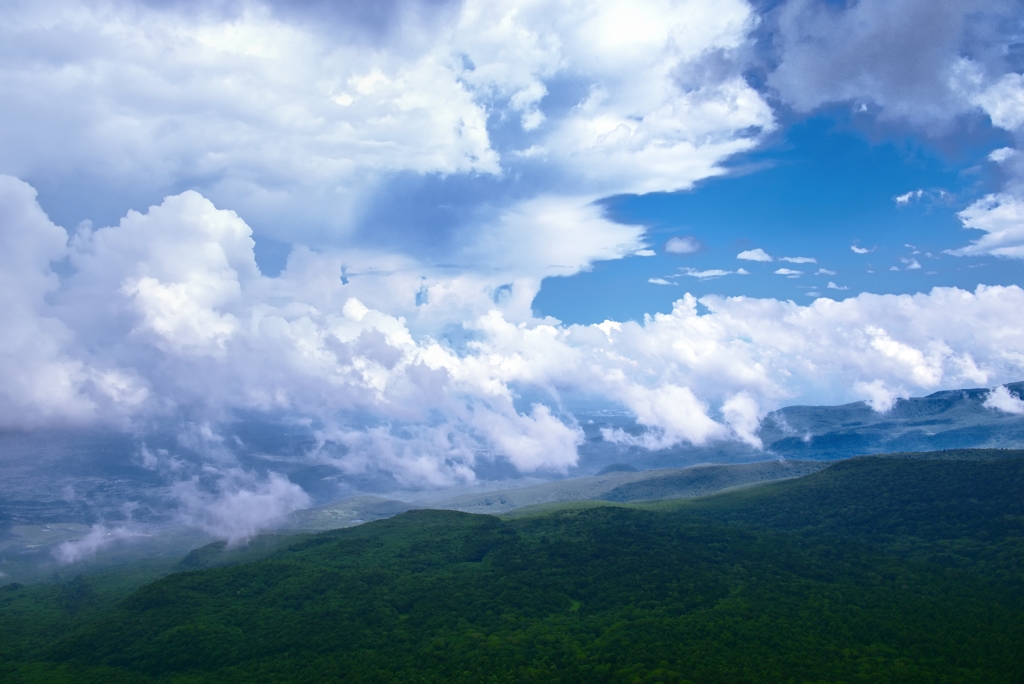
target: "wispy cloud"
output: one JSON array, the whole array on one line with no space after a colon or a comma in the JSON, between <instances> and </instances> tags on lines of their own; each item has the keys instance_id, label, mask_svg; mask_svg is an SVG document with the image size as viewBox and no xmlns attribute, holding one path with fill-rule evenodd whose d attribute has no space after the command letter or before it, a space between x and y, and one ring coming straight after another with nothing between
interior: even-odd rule
<instances>
[{"instance_id":1,"label":"wispy cloud","mask_svg":"<svg viewBox=\"0 0 1024 684\"><path fill-rule=\"evenodd\" d=\"M677 284L662 278L654 277L656 278L649 278L647 282L658 285L675 285Z\"/></svg>"},{"instance_id":2,"label":"wispy cloud","mask_svg":"<svg viewBox=\"0 0 1024 684\"><path fill-rule=\"evenodd\" d=\"M736 273L738 272L720 269L700 270L688 267L680 270L684 275L704 280L707 279L716 278Z\"/></svg>"},{"instance_id":3,"label":"wispy cloud","mask_svg":"<svg viewBox=\"0 0 1024 684\"><path fill-rule=\"evenodd\" d=\"M922 188L894 197L894 200L897 205L906 205L915 199L919 199L923 196L925 191Z\"/></svg>"},{"instance_id":4,"label":"wispy cloud","mask_svg":"<svg viewBox=\"0 0 1024 684\"><path fill-rule=\"evenodd\" d=\"M815 275L828 275L832 276L838 273L835 271L824 268L819 268L815 273Z\"/></svg>"},{"instance_id":5,"label":"wispy cloud","mask_svg":"<svg viewBox=\"0 0 1024 684\"><path fill-rule=\"evenodd\" d=\"M668 240L665 245L665 251L672 254L690 254L698 252L701 248L701 243L695 238L691 236L673 237Z\"/></svg>"},{"instance_id":6,"label":"wispy cloud","mask_svg":"<svg viewBox=\"0 0 1024 684\"><path fill-rule=\"evenodd\" d=\"M914 270L922 268L921 264L914 258L901 258L900 261L905 264L906 270Z\"/></svg>"},{"instance_id":7,"label":"wispy cloud","mask_svg":"<svg viewBox=\"0 0 1024 684\"><path fill-rule=\"evenodd\" d=\"M867 254L873 252L876 248L869 249L861 247L857 245L852 245L850 248L854 253L859 254Z\"/></svg>"},{"instance_id":8,"label":"wispy cloud","mask_svg":"<svg viewBox=\"0 0 1024 684\"><path fill-rule=\"evenodd\" d=\"M802 271L786 268L780 268L776 270L775 269L774 274L778 275L782 275L791 278L796 278L803 274Z\"/></svg>"},{"instance_id":9,"label":"wispy cloud","mask_svg":"<svg viewBox=\"0 0 1024 684\"><path fill-rule=\"evenodd\" d=\"M800 256L796 257L782 257L778 260L791 263L800 264L804 264L811 263L816 264L817 262L816 258L810 257L805 257Z\"/></svg>"}]
</instances>

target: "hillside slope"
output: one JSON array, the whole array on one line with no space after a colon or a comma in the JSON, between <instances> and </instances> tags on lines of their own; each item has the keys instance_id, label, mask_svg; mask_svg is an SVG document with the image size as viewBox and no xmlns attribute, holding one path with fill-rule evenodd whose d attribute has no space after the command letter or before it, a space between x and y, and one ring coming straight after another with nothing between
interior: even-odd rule
<instances>
[{"instance_id":1,"label":"hillside slope","mask_svg":"<svg viewBox=\"0 0 1024 684\"><path fill-rule=\"evenodd\" d=\"M40 632L23 609L42 588L8 587L0 596L0 672L6 681L137 681L186 682L320 681L417 682L614 681L662 682L881 681L1016 682L1024 676L1024 595L1013 578L1022 556L1021 479L1024 475L1023 454L970 454L930 458L864 458L842 463L806 477L697 500L637 505L616 504L508 519L449 511L415 510L381 521L297 539L257 562L172 575L142 588L117 605L77 621L55 600L39 603L71 616L63 631L54 619Z\"/></svg>"}]
</instances>

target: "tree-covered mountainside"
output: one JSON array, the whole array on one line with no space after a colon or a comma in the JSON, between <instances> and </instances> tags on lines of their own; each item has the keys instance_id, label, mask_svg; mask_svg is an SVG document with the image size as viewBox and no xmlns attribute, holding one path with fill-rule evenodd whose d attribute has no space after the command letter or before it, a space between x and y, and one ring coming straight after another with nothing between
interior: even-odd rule
<instances>
[{"instance_id":1,"label":"tree-covered mountainside","mask_svg":"<svg viewBox=\"0 0 1024 684\"><path fill-rule=\"evenodd\" d=\"M842 462L807 477L691 501L630 505L595 503L507 518L421 509L352 528L262 543L250 552L251 561L209 568L224 552L213 547L199 551L184 566L204 568L172 574L117 599L115 576L36 586L0 588L0 680L16 682L323 682L1024 682L1024 595L1022 591L1024 453L968 453L933 458L863 458Z\"/></svg>"}]
</instances>

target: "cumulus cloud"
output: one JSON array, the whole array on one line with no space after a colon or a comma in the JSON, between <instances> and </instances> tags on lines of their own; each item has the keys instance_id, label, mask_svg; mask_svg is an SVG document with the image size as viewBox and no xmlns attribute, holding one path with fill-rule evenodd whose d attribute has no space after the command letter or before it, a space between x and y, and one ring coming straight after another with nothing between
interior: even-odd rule
<instances>
[{"instance_id":1,"label":"cumulus cloud","mask_svg":"<svg viewBox=\"0 0 1024 684\"><path fill-rule=\"evenodd\" d=\"M770 262L774 259L766 252L761 248L756 248L751 250L746 250L739 253L736 258L742 260L746 260L760 262Z\"/></svg>"},{"instance_id":2,"label":"cumulus cloud","mask_svg":"<svg viewBox=\"0 0 1024 684\"><path fill-rule=\"evenodd\" d=\"M481 459L506 462L521 472L565 472L575 464L582 434L573 417L557 408L564 389L625 406L646 430L641 436L609 432L608 439L656 448L734 438L753 443L755 418L787 401L836 402L865 398L880 410L908 392L1016 379L1024 369L1024 332L1015 313L1024 307L1024 291L1017 287L941 288L913 296L863 294L838 302L820 298L807 306L769 299L682 296L671 311L632 321L566 326L553 319L536 320L529 311L537 280L447 272L394 257L364 252L295 252L280 277L266 278L255 268L247 226L235 215L190 192L106 228L81 231L62 252L59 229L41 219L32 225L3 221L13 239L53 239L53 255L69 254L71 272L58 281L46 252L13 265L48 296L16 300L24 326L39 326L52 319L66 331L57 359L77 367L113 369L147 391L106 396L105 412L88 417L136 422L189 417L181 438L216 468L211 480L181 482L174 490L193 523L230 539L243 539L303 502L304 494L286 479L234 473L214 426L239 412L278 412L319 421L319 446L307 456L350 476L387 473L405 488L472 482ZM79 407L100 405L94 385L69 384L66 399L41 414L31 393L7 395L7 416L29 416L40 425L81 416ZM16 364L38 350L11 346L11 327L0 338L14 352L3 371L23 373L27 387L47 382L48 365ZM43 216L25 186L14 184L21 194L7 206L11 216ZM139 458L147 467L172 469L174 456L146 450ZM455 347L440 336L451 321L460 321L467 341ZM518 402L523 390L552 399L522 407ZM149 278L154 296L141 296L137 284ZM266 510L266 517L246 518L249 504ZM168 475L190 477L187 468ZM721 275L694 270L694 277Z\"/></svg>"},{"instance_id":3,"label":"cumulus cloud","mask_svg":"<svg viewBox=\"0 0 1024 684\"><path fill-rule=\"evenodd\" d=\"M147 388L137 375L107 361L92 362L70 351L75 335L73 328L56 316L48 301L60 287L59 279L52 269L52 263L68 257L66 231L50 222L35 200L35 189L10 176L0 176L0 317L3 321L3 331L0 335L0 427L23 427L50 423L54 421L91 422L116 405L137 406L146 399Z\"/></svg>"},{"instance_id":4,"label":"cumulus cloud","mask_svg":"<svg viewBox=\"0 0 1024 684\"><path fill-rule=\"evenodd\" d=\"M785 276L789 278L796 278L803 274L803 271L796 270L787 268L780 268L772 272L777 275L781 275Z\"/></svg>"},{"instance_id":5,"label":"cumulus cloud","mask_svg":"<svg viewBox=\"0 0 1024 684\"><path fill-rule=\"evenodd\" d=\"M999 62L997 45L970 44L970 16L996 17L1005 5L864 1L841 5L792 0L762 18L743 0L528 2L243 3L197 12L193 3L101 3L49 0L6 7L0 25L0 171L38 180L60 201L98 196L126 216L68 232L45 216L30 185L0 176L0 428L107 422L139 431L165 420L180 426L179 443L203 455L203 469L158 449L139 451L141 464L170 478L183 519L235 544L275 524L310 497L284 475L242 471L216 431L236 414L285 415L317 425L315 446L302 457L352 478L385 474L407 489L473 483L482 463L500 462L522 473L568 473L576 463L584 434L560 397L584 395L623 407L636 417L641 433L605 430L607 440L654 449L735 439L757 448L760 418L783 403L864 400L881 412L908 393L1018 378L1024 366L1024 329L1017 322L1024 295L1018 287L939 288L913 296L856 295L841 302L682 296L669 312L587 326L536 318L531 307L545 277L576 275L597 261L654 255L644 226L613 222L599 200L613 194L680 190L725 172L724 161L757 145L776 124L765 97L746 80L753 32L766 25L777 32L777 67L766 79L777 100L804 112L840 100L929 127L968 112L984 112L999 128L1020 129L1021 78ZM1020 257L1020 204L1009 191L978 201L960 214L966 228L985 230L983 238L955 253ZM424 250L373 238L391 218L376 211L406 204ZM253 226L291 249L280 275L260 273L254 254ZM409 201L395 191L458 176L444 203ZM744 270L685 268L652 284L749 274ZM103 527L63 553L76 558L121 533ZM702 243L688 235L665 242L667 254L695 254ZM738 253L738 260L771 263L775 257L759 247ZM435 225L418 215L430 209L445 214ZM777 259L788 264L817 263L811 256ZM1009 152L991 158L1011 167Z\"/></svg>"},{"instance_id":6,"label":"cumulus cloud","mask_svg":"<svg viewBox=\"0 0 1024 684\"><path fill-rule=\"evenodd\" d=\"M998 80L973 96L972 101L983 109L989 116L994 126L1013 131L1024 127L1024 76L1018 73L1009 73L1004 75Z\"/></svg>"},{"instance_id":7,"label":"cumulus cloud","mask_svg":"<svg viewBox=\"0 0 1024 684\"><path fill-rule=\"evenodd\" d=\"M976 95L977 85L965 89L965 54L970 53L979 61L970 62L971 79L984 80L984 73L992 71L1000 76L1010 70L1005 61L1006 47L1015 40L1012 28L1017 10L1015 3L949 0L927 3L912 0L868 0L840 5L803 0L784 3L775 16L779 64L769 77L769 82L791 106L806 112L832 101L874 106L882 116L932 128L945 128L958 116L984 106L996 113L992 121L1000 126L1014 118L1012 100L1017 83L998 79L998 89L988 96L994 103ZM972 30L980 25L991 29L985 33Z\"/></svg>"},{"instance_id":8,"label":"cumulus cloud","mask_svg":"<svg viewBox=\"0 0 1024 684\"><path fill-rule=\"evenodd\" d=\"M107 199L121 203L168 194L185 180L212 200L260 221L259 229L284 241L339 243L358 223L372 202L388 202L387 183L400 174L456 174L494 179L493 189L512 176L560 193L589 195L676 190L722 172L722 160L753 147L775 123L769 105L745 80L742 53L758 19L747 2L700 0L578 3L561 0L534 2L390 3L381 20L367 22L361 12L304 3L295 9L258 1L237 6L231 11L196 11L187 3L93 3L76 0L48 0L6 8L0 38L10 49L0 60L0 172L78 187L83 177ZM490 206L507 202L500 193L476 200ZM710 55L725 55L717 69L702 68ZM518 122L495 137L493 127L506 120Z\"/></svg>"},{"instance_id":9,"label":"cumulus cloud","mask_svg":"<svg viewBox=\"0 0 1024 684\"><path fill-rule=\"evenodd\" d=\"M707 413L708 407L696 397L690 388L671 385L648 388L627 383L623 386L620 396L622 401L636 416L638 423L650 429L638 438L619 429L602 428L602 434L605 440L616 443L642 446L649 449L663 449L683 442L700 446L712 440L725 438L727 432L724 426L710 418Z\"/></svg>"},{"instance_id":10,"label":"cumulus cloud","mask_svg":"<svg viewBox=\"0 0 1024 684\"><path fill-rule=\"evenodd\" d=\"M956 256L968 256L989 255L1013 258L1024 258L1024 201L1011 194L989 194L957 214L965 229L983 230L986 234L968 246L946 252Z\"/></svg>"},{"instance_id":11,"label":"cumulus cloud","mask_svg":"<svg viewBox=\"0 0 1024 684\"><path fill-rule=\"evenodd\" d=\"M1024 401L1019 397L1010 392L1006 386L1001 385L992 389L986 398L984 405L989 408L1016 415L1024 415Z\"/></svg>"}]
</instances>

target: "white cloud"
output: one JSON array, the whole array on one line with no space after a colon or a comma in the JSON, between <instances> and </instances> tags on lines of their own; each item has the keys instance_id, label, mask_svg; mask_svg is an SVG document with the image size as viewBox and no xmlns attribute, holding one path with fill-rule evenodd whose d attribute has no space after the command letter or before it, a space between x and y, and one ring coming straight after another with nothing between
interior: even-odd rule
<instances>
[{"instance_id":1,"label":"white cloud","mask_svg":"<svg viewBox=\"0 0 1024 684\"><path fill-rule=\"evenodd\" d=\"M700 250L701 246L700 242L696 238L689 236L683 237L672 237L666 242L665 251L674 254L689 254L694 253Z\"/></svg>"},{"instance_id":2,"label":"white cloud","mask_svg":"<svg viewBox=\"0 0 1024 684\"><path fill-rule=\"evenodd\" d=\"M56 315L47 301L59 290L59 281L50 264L68 257L66 232L48 220L36 202L34 190L26 184L8 176L0 176L0 319L4 320L0 337L0 427L24 427L56 421L89 422L121 407L131 410L147 397L147 386L133 373L101 359L94 363L71 351L75 336L74 329Z\"/></svg>"},{"instance_id":3,"label":"white cloud","mask_svg":"<svg viewBox=\"0 0 1024 684\"><path fill-rule=\"evenodd\" d=\"M763 444L757 434L763 414L756 400L748 392L739 392L726 400L722 406L722 411L726 424L731 428L738 439L758 449L763 448Z\"/></svg>"},{"instance_id":4,"label":"white cloud","mask_svg":"<svg viewBox=\"0 0 1024 684\"><path fill-rule=\"evenodd\" d=\"M514 176L538 179L554 193L598 195L682 189L723 171L721 161L756 145L761 133L774 127L771 108L743 77L745 65L740 54L759 19L743 0L701 0L575 3L564 0L538 2L470 0L444 7L403 5L389 12L386 36L350 17L331 27L302 17L302 7L276 11L263 2L246 3L224 12L195 12L189 4L116 3L103 5L77 0L47 0L6 8L0 34L9 56L0 58L0 172L74 185L85 175L115 201L168 194L185 180L206 196L260 222L260 229L281 239L338 243L363 213L389 178L398 173L488 175L500 181L515 166ZM487 126L507 117L520 123L496 144ZM574 99L564 107L547 107L545 98L562 88ZM704 68L709 56L725 56L715 69Z\"/></svg>"},{"instance_id":5,"label":"white cloud","mask_svg":"<svg viewBox=\"0 0 1024 684\"><path fill-rule=\"evenodd\" d=\"M910 397L906 390L889 388L884 381L875 380L870 382L857 381L854 385L855 392L864 397L864 401L875 411L881 413L888 412L895 404L898 399Z\"/></svg>"},{"instance_id":6,"label":"white cloud","mask_svg":"<svg viewBox=\"0 0 1024 684\"><path fill-rule=\"evenodd\" d=\"M827 269L823 268L819 268L815 273L815 275L836 275L837 272Z\"/></svg>"},{"instance_id":7,"label":"white cloud","mask_svg":"<svg viewBox=\"0 0 1024 684\"><path fill-rule=\"evenodd\" d=\"M756 248L751 250L746 250L739 253L736 258L742 260L746 260L760 262L769 262L773 261L773 258L761 248Z\"/></svg>"},{"instance_id":8,"label":"white cloud","mask_svg":"<svg viewBox=\"0 0 1024 684\"><path fill-rule=\"evenodd\" d=\"M554 275L570 275L589 268L593 261L623 258L646 248L643 241L644 227L614 222L605 217L604 210L587 198L559 196L541 196L510 206L479 235L468 237L469 243L458 256L467 271L478 269L481 262L486 263L490 270L515 275L530 275L538 278Z\"/></svg>"},{"instance_id":9,"label":"white cloud","mask_svg":"<svg viewBox=\"0 0 1024 684\"><path fill-rule=\"evenodd\" d=\"M697 278L702 280L720 277L738 272L731 271L720 269L714 269L700 270L689 267L687 267L680 270L684 275Z\"/></svg>"},{"instance_id":10,"label":"white cloud","mask_svg":"<svg viewBox=\"0 0 1024 684\"><path fill-rule=\"evenodd\" d=\"M1011 393L1006 386L1001 385L992 389L984 402L985 407L1016 415L1024 415L1024 401L1019 397Z\"/></svg>"},{"instance_id":11,"label":"white cloud","mask_svg":"<svg viewBox=\"0 0 1024 684\"><path fill-rule=\"evenodd\" d=\"M956 256L967 256L990 255L1014 258L1024 258L1024 201L1010 194L990 194L972 204L957 215L966 229L983 230L986 234L968 246L952 250L946 252Z\"/></svg>"},{"instance_id":12,"label":"white cloud","mask_svg":"<svg viewBox=\"0 0 1024 684\"><path fill-rule=\"evenodd\" d=\"M921 264L916 260L917 259L904 257L899 260L906 266L906 270L915 270L922 268Z\"/></svg>"},{"instance_id":13,"label":"white cloud","mask_svg":"<svg viewBox=\"0 0 1024 684\"><path fill-rule=\"evenodd\" d=\"M26 185L11 184L1 227L15 257L9 267L27 286L4 291L22 329L34 330L52 319L64 332L56 359L77 368L111 369L147 391L103 397L87 382L65 386L65 399L41 411L33 393L8 393L5 416L11 426L58 423L66 419L135 421L139 426L188 414L193 427L182 432L217 468L214 482L180 483L175 490L193 522L233 540L246 537L303 499L291 483L227 471L231 463L219 456L216 424L239 411L278 412L315 419L325 426L310 459L333 466L345 475L388 473L405 488L472 482L480 459L504 460L523 472L564 471L574 463L581 434L573 417L555 410L563 389L626 406L648 430L640 436L612 433L608 438L656 447L730 439L753 440L753 418L786 402L834 403L867 397L877 408L906 393L1018 378L1024 371L1023 291L1017 287L941 288L913 296L859 294L840 302L819 298L807 306L771 299L682 296L669 312L634 321L567 326L552 319L536 320L528 309L539 284L528 276L507 280L520 256L491 278L462 270L451 272L372 252L295 252L279 278L265 278L254 268L248 230L236 215L188 193L112 226L75 235L70 248L71 270L58 289L49 259L63 255L61 231L45 220ZM25 387L46 386L51 366L34 362L40 345L18 345L12 326L0 335L7 354L3 372L20 374ZM143 279L183 292L172 309L123 285ZM207 311L210 321L231 321L231 327L210 337L181 312ZM454 349L440 335L455 321L463 325L469 342ZM521 389L552 400L517 410ZM172 469L172 457L150 452L151 467ZM249 519L244 511L266 499L266 516ZM729 271L691 271L694 278L727 275ZM339 276L349 263L347 285Z\"/></svg>"},{"instance_id":14,"label":"white cloud","mask_svg":"<svg viewBox=\"0 0 1024 684\"><path fill-rule=\"evenodd\" d=\"M108 527L102 524L94 524L82 539L66 541L58 545L52 550L52 554L57 561L64 564L68 564L92 557L100 550L116 542L135 539L146 535L127 526Z\"/></svg>"},{"instance_id":15,"label":"white cloud","mask_svg":"<svg viewBox=\"0 0 1024 684\"><path fill-rule=\"evenodd\" d=\"M635 415L639 424L651 429L638 439L620 430L602 429L602 434L607 441L637 445L650 449L662 449L684 442L700 446L712 440L724 438L727 434L726 428L707 416L707 406L696 397L690 388L671 385L648 388L626 383L621 390L621 400ZM749 421L739 416L747 407L739 400L739 406L732 412L742 430L749 428Z\"/></svg>"},{"instance_id":16,"label":"white cloud","mask_svg":"<svg viewBox=\"0 0 1024 684\"><path fill-rule=\"evenodd\" d=\"M310 506L311 499L300 487L281 475L270 472L265 480L259 480L252 474L234 468L218 475L214 492L201 488L198 478L178 482L170 490L181 506L182 520L189 525L199 528L216 537L224 539L232 545L247 541L262 531L280 524L290 512Z\"/></svg>"},{"instance_id":17,"label":"white cloud","mask_svg":"<svg viewBox=\"0 0 1024 684\"><path fill-rule=\"evenodd\" d=\"M849 290L848 286L840 286L830 280L827 285L827 289L842 290Z\"/></svg>"},{"instance_id":18,"label":"white cloud","mask_svg":"<svg viewBox=\"0 0 1024 684\"><path fill-rule=\"evenodd\" d=\"M992 151L988 156L989 160L998 163L1002 163L1014 157L1018 154L1018 150L1008 147L1004 147Z\"/></svg>"},{"instance_id":19,"label":"white cloud","mask_svg":"<svg viewBox=\"0 0 1024 684\"><path fill-rule=\"evenodd\" d=\"M870 249L864 248L856 245L852 245L851 248L852 251L857 254L866 254L874 251L874 248Z\"/></svg>"},{"instance_id":20,"label":"white cloud","mask_svg":"<svg viewBox=\"0 0 1024 684\"><path fill-rule=\"evenodd\" d=\"M660 285L674 285L677 284L662 278L649 278L648 281L650 283Z\"/></svg>"},{"instance_id":21,"label":"white cloud","mask_svg":"<svg viewBox=\"0 0 1024 684\"><path fill-rule=\"evenodd\" d=\"M1017 73L1009 73L1004 75L997 81L977 94L972 98L973 102L981 107L990 117L993 125L1012 131L1019 129L1024 126L1024 76Z\"/></svg>"},{"instance_id":22,"label":"white cloud","mask_svg":"<svg viewBox=\"0 0 1024 684\"><path fill-rule=\"evenodd\" d=\"M802 271L786 268L780 268L772 272L777 275L782 275L790 278L794 278L798 277L804 273Z\"/></svg>"},{"instance_id":23,"label":"white cloud","mask_svg":"<svg viewBox=\"0 0 1024 684\"><path fill-rule=\"evenodd\" d=\"M646 249L641 249L634 252L633 256L648 257L656 256L657 253L653 250L644 248Z\"/></svg>"},{"instance_id":24,"label":"white cloud","mask_svg":"<svg viewBox=\"0 0 1024 684\"><path fill-rule=\"evenodd\" d=\"M924 194L924 190L919 189L896 196L894 199L897 205L908 205L912 199L920 199Z\"/></svg>"},{"instance_id":25,"label":"white cloud","mask_svg":"<svg viewBox=\"0 0 1024 684\"><path fill-rule=\"evenodd\" d=\"M782 257L778 260L793 263L800 264L813 263L817 263L816 259L811 257Z\"/></svg>"}]
</instances>

